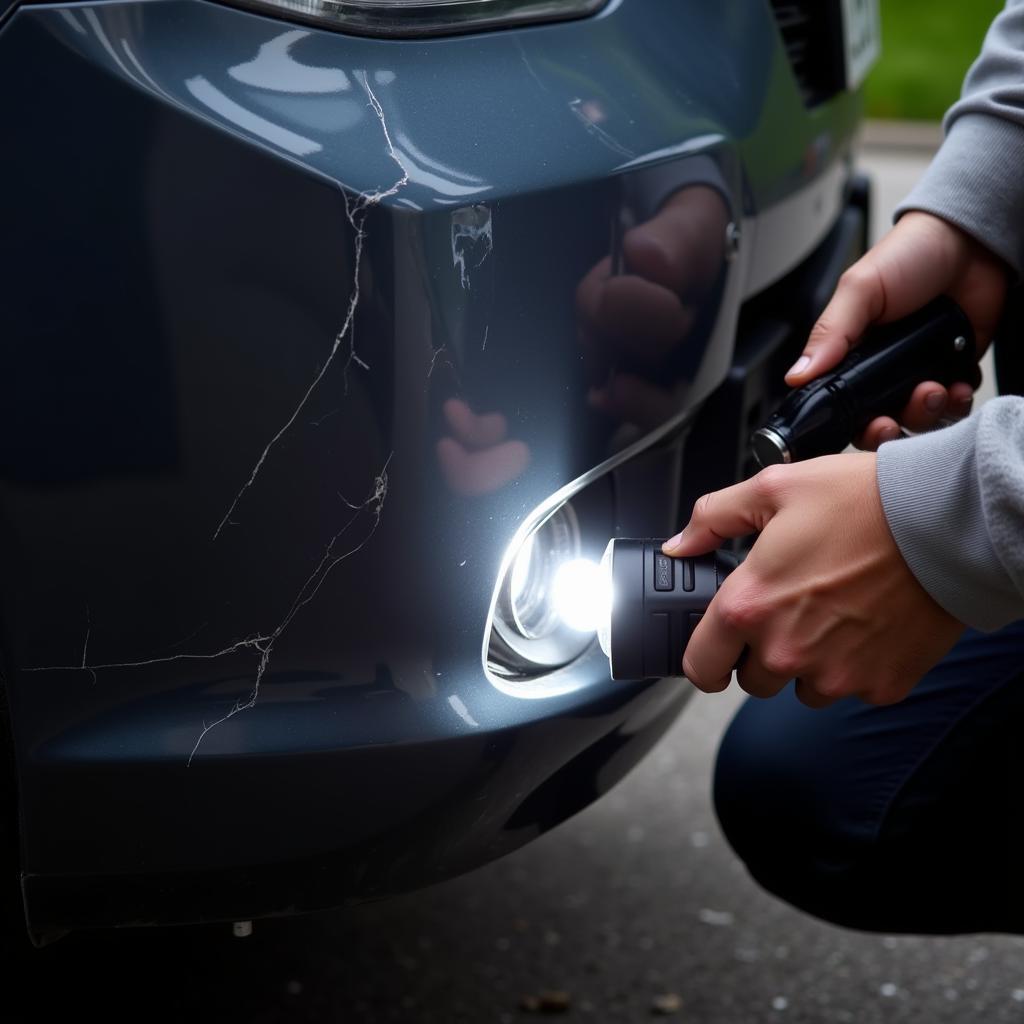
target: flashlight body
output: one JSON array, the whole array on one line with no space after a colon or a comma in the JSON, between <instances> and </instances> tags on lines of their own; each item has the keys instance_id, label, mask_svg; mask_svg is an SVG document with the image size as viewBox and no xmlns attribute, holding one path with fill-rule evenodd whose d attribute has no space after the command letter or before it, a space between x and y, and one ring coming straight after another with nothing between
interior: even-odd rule
<instances>
[{"instance_id":1,"label":"flashlight body","mask_svg":"<svg viewBox=\"0 0 1024 1024\"><path fill-rule=\"evenodd\" d=\"M842 451L878 415L898 416L917 384L930 379L947 386L961 380L976 386L980 381L973 332L966 316L956 304L943 296L914 314L894 323L870 330L861 343L831 372L792 392L772 417L751 439L752 450L760 466L793 462Z\"/></svg>"},{"instance_id":2,"label":"flashlight body","mask_svg":"<svg viewBox=\"0 0 1024 1024\"><path fill-rule=\"evenodd\" d=\"M692 558L670 558L661 552L661 540L615 539L611 546L611 578L613 591L609 654L612 679L629 680L682 675L682 655L693 631L721 584L738 563L729 552L720 551Z\"/></svg>"}]
</instances>

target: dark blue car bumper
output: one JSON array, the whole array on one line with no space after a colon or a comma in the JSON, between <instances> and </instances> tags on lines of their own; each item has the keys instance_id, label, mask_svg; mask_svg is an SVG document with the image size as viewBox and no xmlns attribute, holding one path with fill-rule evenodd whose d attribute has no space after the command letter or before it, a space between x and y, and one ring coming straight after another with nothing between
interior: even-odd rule
<instances>
[{"instance_id":1,"label":"dark blue car bumper","mask_svg":"<svg viewBox=\"0 0 1024 1024\"><path fill-rule=\"evenodd\" d=\"M499 567L524 516L598 467L613 469L608 529L623 535L663 535L679 520L681 451L693 417L730 371L742 299L804 258L840 216L857 97L845 95L808 112L793 82L767 5L622 2L587 20L453 38L383 42L297 26L197 0L18 8L0 27L0 95L5 97L0 332L0 610L18 787L23 885L32 928L250 917L342 904L439 880L510 850L584 806L628 770L666 728L687 695L679 681L615 684L595 656L568 665L564 693L533 699L495 684L482 655ZM631 351L610 335L582 322L580 285L607 254L617 228L652 217L669 195L704 187L737 248L718 230L695 248L712 254L712 271L684 297L687 328L669 344ZM795 239L758 234L764 213L805 196Z\"/></svg>"}]
</instances>

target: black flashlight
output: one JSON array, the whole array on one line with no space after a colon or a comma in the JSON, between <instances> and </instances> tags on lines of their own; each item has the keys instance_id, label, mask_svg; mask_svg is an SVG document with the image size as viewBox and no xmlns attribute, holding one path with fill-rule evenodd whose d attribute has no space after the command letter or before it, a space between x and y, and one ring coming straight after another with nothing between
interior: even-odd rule
<instances>
[{"instance_id":1,"label":"black flashlight","mask_svg":"<svg viewBox=\"0 0 1024 1024\"><path fill-rule=\"evenodd\" d=\"M842 451L874 417L899 414L919 382L932 379L946 386L961 380L976 386L980 379L972 328L963 311L949 299L939 298L908 318L874 329L831 373L791 393L764 427L754 434L751 443L760 465L786 463ZM612 539L601 562L602 585L610 596L598 634L601 647L610 660L612 679L629 680L682 675L682 654L693 632L723 582L738 563L734 555L722 550L692 558L672 558L662 553L660 540Z\"/></svg>"},{"instance_id":2,"label":"black flashlight","mask_svg":"<svg viewBox=\"0 0 1024 1024\"><path fill-rule=\"evenodd\" d=\"M976 386L980 381L973 332L969 321L957 304L944 297L935 300L909 317L869 331L861 343L831 372L790 393L773 416L750 438L754 456L761 466L794 462L842 451L876 417L881 415L898 416L917 384L930 379L946 386L962 380Z\"/></svg>"},{"instance_id":3,"label":"black flashlight","mask_svg":"<svg viewBox=\"0 0 1024 1024\"><path fill-rule=\"evenodd\" d=\"M598 628L599 643L610 661L612 679L631 680L682 675L682 656L691 635L722 583L738 563L734 556L722 550L691 558L672 558L662 553L660 539L616 539L611 540L602 559L602 570L610 595L606 620Z\"/></svg>"}]
</instances>

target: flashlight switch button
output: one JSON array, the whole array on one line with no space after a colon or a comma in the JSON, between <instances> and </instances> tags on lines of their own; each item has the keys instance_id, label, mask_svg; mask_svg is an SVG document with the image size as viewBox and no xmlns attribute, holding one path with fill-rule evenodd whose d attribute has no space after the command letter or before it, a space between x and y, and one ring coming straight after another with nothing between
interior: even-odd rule
<instances>
[{"instance_id":1,"label":"flashlight switch button","mask_svg":"<svg viewBox=\"0 0 1024 1024\"><path fill-rule=\"evenodd\" d=\"M673 560L659 552L655 552L654 559L654 587L656 591L672 591L674 584Z\"/></svg>"}]
</instances>

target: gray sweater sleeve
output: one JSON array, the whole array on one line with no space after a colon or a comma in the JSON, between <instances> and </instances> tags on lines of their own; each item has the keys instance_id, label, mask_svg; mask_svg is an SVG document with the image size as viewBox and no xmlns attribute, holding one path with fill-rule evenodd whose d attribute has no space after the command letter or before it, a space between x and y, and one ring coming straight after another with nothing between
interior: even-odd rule
<instances>
[{"instance_id":1,"label":"gray sweater sleeve","mask_svg":"<svg viewBox=\"0 0 1024 1024\"><path fill-rule=\"evenodd\" d=\"M941 430L883 444L878 451L877 476L884 511L900 552L919 581L933 598L959 621L982 630L993 630L1024 617L1024 397L995 398L966 420Z\"/></svg>"},{"instance_id":2,"label":"gray sweater sleeve","mask_svg":"<svg viewBox=\"0 0 1024 1024\"><path fill-rule=\"evenodd\" d=\"M948 111L944 123L947 136L927 172L896 211L897 218L909 210L926 210L957 225L1003 259L1020 275L1024 277L1024 0L1009 0L990 28L980 56L968 72L960 100Z\"/></svg>"},{"instance_id":3,"label":"gray sweater sleeve","mask_svg":"<svg viewBox=\"0 0 1024 1024\"><path fill-rule=\"evenodd\" d=\"M913 573L935 600L961 622L987 631L1024 617L1024 397L994 399L967 420L946 429L883 445L878 453L877 476L884 510L896 543ZM897 210L897 218L911 208L930 212L961 227L1024 276L1024 0L1009 0L990 28L982 52L965 79L962 96L945 117L946 139L925 175Z\"/></svg>"}]
</instances>

